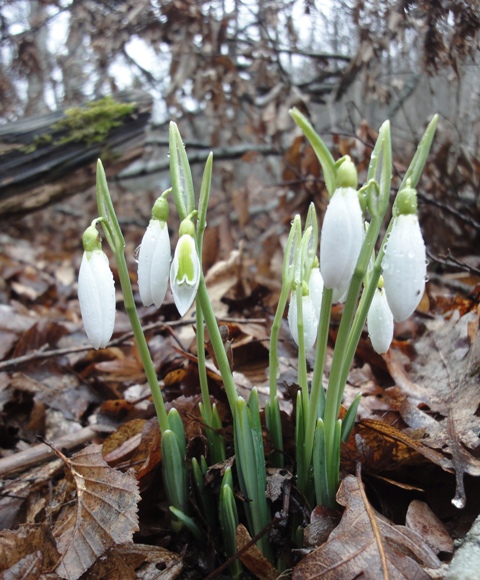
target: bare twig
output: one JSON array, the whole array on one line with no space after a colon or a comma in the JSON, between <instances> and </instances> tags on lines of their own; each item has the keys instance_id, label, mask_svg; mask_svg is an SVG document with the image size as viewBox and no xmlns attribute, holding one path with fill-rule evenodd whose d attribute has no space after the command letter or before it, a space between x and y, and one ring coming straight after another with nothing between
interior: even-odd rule
<instances>
[{"instance_id":1,"label":"bare twig","mask_svg":"<svg viewBox=\"0 0 480 580\"><path fill-rule=\"evenodd\" d=\"M0 362L0 372L25 363L37 360L52 358L68 354L89 350L93 347L90 345L83 345L75 347L48 349L48 344L38 349L25 355L6 360ZM175 321L163 322L157 322L146 325L143 328L146 333L159 329L194 324L196 320L193 318L185 318ZM222 318L222 321L240 324L255 323L266 323L266 318L251 319L231 318ZM133 338L133 332L128 332L109 342L107 347L119 346Z\"/></svg>"},{"instance_id":2,"label":"bare twig","mask_svg":"<svg viewBox=\"0 0 480 580\"><path fill-rule=\"evenodd\" d=\"M10 456L5 457L0 459L0 477L4 477L18 471L26 469L43 462L55 459L56 457L51 448L42 443ZM76 432L66 435L57 439L53 443L56 448L63 449L63 448L70 449L77 447L90 440L98 433L90 427L86 427Z\"/></svg>"}]
</instances>

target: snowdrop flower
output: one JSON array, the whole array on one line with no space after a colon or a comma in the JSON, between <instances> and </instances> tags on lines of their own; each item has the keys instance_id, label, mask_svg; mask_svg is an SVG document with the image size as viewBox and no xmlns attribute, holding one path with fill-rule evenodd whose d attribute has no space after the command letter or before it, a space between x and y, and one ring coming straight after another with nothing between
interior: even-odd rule
<instances>
[{"instance_id":1,"label":"snowdrop flower","mask_svg":"<svg viewBox=\"0 0 480 580\"><path fill-rule=\"evenodd\" d=\"M347 290L359 256L364 237L364 229L362 212L357 192L353 187L342 187L336 189L328 205L325 215L321 234L320 251L320 269L326 288L335 289L338 297L343 295Z\"/></svg>"},{"instance_id":2,"label":"snowdrop flower","mask_svg":"<svg viewBox=\"0 0 480 580\"><path fill-rule=\"evenodd\" d=\"M388 305L385 291L383 287L383 280L381 279L373 297L369 310L367 320L367 328L372 345L375 351L380 354L387 352L393 339L394 325L393 315Z\"/></svg>"},{"instance_id":3,"label":"snowdrop flower","mask_svg":"<svg viewBox=\"0 0 480 580\"><path fill-rule=\"evenodd\" d=\"M78 288L78 295L83 322L88 339L94 348L104 348L112 336L114 327L116 303L114 281L107 256L102 250L99 236L94 224L95 220L83 235L84 252L79 273Z\"/></svg>"},{"instance_id":4,"label":"snowdrop flower","mask_svg":"<svg viewBox=\"0 0 480 580\"><path fill-rule=\"evenodd\" d=\"M187 312L195 298L200 280L200 263L198 258L194 236L194 226L191 220L187 217L180 225L179 233L180 237L177 244L170 271L170 284L176 306L181 316Z\"/></svg>"},{"instance_id":5,"label":"snowdrop flower","mask_svg":"<svg viewBox=\"0 0 480 580\"><path fill-rule=\"evenodd\" d=\"M168 214L168 201L162 196L156 202L152 210L152 218L143 237L138 256L138 281L140 296L144 307L154 304L158 309L163 302L167 290L170 264L171 258L170 241L167 224Z\"/></svg>"},{"instance_id":6,"label":"snowdrop flower","mask_svg":"<svg viewBox=\"0 0 480 580\"><path fill-rule=\"evenodd\" d=\"M334 290L334 300L338 300L347 293L350 281L360 252L364 237L363 220L363 213L356 188L357 184L357 174L355 166L347 155L337 170L337 186L329 202L325 215L321 234L320 249L320 268L325 287Z\"/></svg>"},{"instance_id":7,"label":"snowdrop flower","mask_svg":"<svg viewBox=\"0 0 480 580\"><path fill-rule=\"evenodd\" d=\"M309 284L309 295L311 299L314 309L315 314L318 322L320 317L320 313L323 293L324 284L322 276L320 270L318 266L314 266L311 271L310 275Z\"/></svg>"},{"instance_id":8,"label":"snowdrop flower","mask_svg":"<svg viewBox=\"0 0 480 580\"><path fill-rule=\"evenodd\" d=\"M313 346L316 339L318 324L318 317L316 313L314 304L308 292L306 295L302 295L302 307L303 323L304 343L305 351L310 350ZM288 321L291 334L298 347L299 342L298 325L298 318L297 297L296 290L293 290L291 295L288 314Z\"/></svg>"},{"instance_id":9,"label":"snowdrop flower","mask_svg":"<svg viewBox=\"0 0 480 580\"><path fill-rule=\"evenodd\" d=\"M426 276L426 254L424 242L416 213L417 206L415 190L408 187L398 193L395 209L397 213L395 217L385 250L385 255L382 262L385 291L390 309L396 321L400 322L407 319L414 311L418 305L424 293Z\"/></svg>"}]
</instances>

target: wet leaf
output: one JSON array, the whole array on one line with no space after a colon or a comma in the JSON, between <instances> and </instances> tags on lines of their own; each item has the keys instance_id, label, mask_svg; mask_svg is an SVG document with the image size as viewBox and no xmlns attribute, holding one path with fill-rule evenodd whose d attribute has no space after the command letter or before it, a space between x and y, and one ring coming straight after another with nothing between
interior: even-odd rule
<instances>
[{"instance_id":1,"label":"wet leaf","mask_svg":"<svg viewBox=\"0 0 480 580\"><path fill-rule=\"evenodd\" d=\"M453 541L444 525L425 502L415 500L410 503L406 516L406 525L411 529L418 533L424 540L429 547L437 554L441 552L453 553Z\"/></svg>"},{"instance_id":2,"label":"wet leaf","mask_svg":"<svg viewBox=\"0 0 480 580\"><path fill-rule=\"evenodd\" d=\"M480 447L480 418L477 413L480 403L479 375L480 349L479 312L473 311L463 316L454 310L449 321L439 317L427 323L427 332L414 344L418 356L413 362L409 374L398 360L389 364L389 370L397 385L407 396L410 404L404 404L400 409L402 417L409 427L414 429L423 428L426 433L422 442L441 451L450 458L455 470L457 483L455 496L452 502L458 507L464 507L466 500L463 479L463 473L480 476L480 462L473 451Z\"/></svg>"},{"instance_id":3,"label":"wet leaf","mask_svg":"<svg viewBox=\"0 0 480 580\"><path fill-rule=\"evenodd\" d=\"M416 533L403 526L394 525L374 510L369 503L358 479L348 475L342 483L337 495L337 502L346 507L341 522L331 533L327 542L315 550L297 565L293 572L292 579L296 580L354 578L361 577L366 579L377 580L381 578L400 579L428 579L429 575L422 569L421 565L433 568L439 567L440 563L435 555Z\"/></svg>"},{"instance_id":4,"label":"wet leaf","mask_svg":"<svg viewBox=\"0 0 480 580\"><path fill-rule=\"evenodd\" d=\"M116 544L131 542L133 533L138 530L137 505L140 498L135 478L130 473L124 474L108 466L101 456L102 445L90 445L69 459L58 451L56 452L63 460L76 488L77 496L76 503L66 519L55 526L53 533L57 541L57 547L62 557L56 572L62 577L71 580L77 579L90 568L97 558L103 555L108 548Z\"/></svg>"},{"instance_id":5,"label":"wet leaf","mask_svg":"<svg viewBox=\"0 0 480 580\"><path fill-rule=\"evenodd\" d=\"M274 567L262 554L256 545L254 544L242 551L239 557L244 566L254 574L257 579L262 580L276 580L280 574ZM237 542L237 548L239 552L249 544L252 539L247 530L241 523L237 528L237 534L236 538Z\"/></svg>"}]
</instances>

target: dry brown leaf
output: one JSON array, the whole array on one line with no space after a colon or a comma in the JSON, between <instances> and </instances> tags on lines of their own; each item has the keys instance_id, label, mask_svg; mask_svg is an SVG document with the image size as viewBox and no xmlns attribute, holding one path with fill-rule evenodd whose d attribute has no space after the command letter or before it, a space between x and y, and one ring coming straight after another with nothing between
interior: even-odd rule
<instances>
[{"instance_id":1,"label":"dry brown leaf","mask_svg":"<svg viewBox=\"0 0 480 580\"><path fill-rule=\"evenodd\" d=\"M236 542L237 540L237 548L240 553L239 558L246 568L251 572L260 580L276 580L280 573L275 568L263 555L255 544L253 544L243 552L241 552L246 545L250 543L252 539L247 530L242 524L237 526Z\"/></svg>"},{"instance_id":2,"label":"dry brown leaf","mask_svg":"<svg viewBox=\"0 0 480 580\"><path fill-rule=\"evenodd\" d=\"M89 578L102 578L102 580L148 580L152 579L159 580L174 580L180 577L183 567L181 556L161 547L139 544L125 544L112 547L104 556L96 562L89 572Z\"/></svg>"},{"instance_id":3,"label":"dry brown leaf","mask_svg":"<svg viewBox=\"0 0 480 580\"><path fill-rule=\"evenodd\" d=\"M343 481L337 495L337 501L346 508L340 523L330 535L327 542L315 550L297 565L293 572L292 579L297 580L353 578L361 577L367 580L377 580L382 578L399 579L429 579L428 574L423 570L418 562L430 568L438 568L440 563L435 555L416 533L403 526L396 526L373 510L369 503L358 479L353 476L347 476Z\"/></svg>"},{"instance_id":4,"label":"dry brown leaf","mask_svg":"<svg viewBox=\"0 0 480 580\"><path fill-rule=\"evenodd\" d=\"M90 445L69 459L58 451L55 452L63 459L76 487L77 495L76 504L67 518L55 526L53 533L57 541L57 548L62 557L56 572L63 578L75 580L88 570L98 558L104 554L107 549L114 545L131 542L133 534L138 528L137 505L140 499L135 477L129 473L124 474L110 467L102 458L102 445Z\"/></svg>"},{"instance_id":5,"label":"dry brown leaf","mask_svg":"<svg viewBox=\"0 0 480 580\"><path fill-rule=\"evenodd\" d=\"M453 541L444 525L441 521L433 512L427 504L418 500L413 500L409 505L406 516L406 525L411 529L418 533L436 554L442 552L453 553Z\"/></svg>"},{"instance_id":6,"label":"dry brown leaf","mask_svg":"<svg viewBox=\"0 0 480 580\"><path fill-rule=\"evenodd\" d=\"M456 310L447 322L443 317L427 322L427 331L414 345L419 356L413 361L409 374L398 363L389 365L389 370L400 389L406 393L410 400L410 405L403 404L400 411L405 422L413 429L425 428L423 443L436 448L449 455L455 471L457 483L455 496L452 502L458 507L464 507L466 500L463 481L463 473L480 477L480 460L467 450L477 449L480 445L480 417L476 414L480 404L480 383L479 379L480 345L479 314L473 311L461 317ZM421 409L414 409L419 405L428 406L426 412ZM437 419L433 422L432 415Z\"/></svg>"},{"instance_id":7,"label":"dry brown leaf","mask_svg":"<svg viewBox=\"0 0 480 580\"><path fill-rule=\"evenodd\" d=\"M2 579L28 578L34 580L43 573L51 571L54 567L58 557L53 538L45 524L30 524L21 526L17 530L0 532L0 569Z\"/></svg>"}]
</instances>

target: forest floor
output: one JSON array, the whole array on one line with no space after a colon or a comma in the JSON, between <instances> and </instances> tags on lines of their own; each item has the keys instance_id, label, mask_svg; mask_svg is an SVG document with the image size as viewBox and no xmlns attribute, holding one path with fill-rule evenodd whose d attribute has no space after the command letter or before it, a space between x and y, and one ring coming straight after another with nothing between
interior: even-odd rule
<instances>
[{"instance_id":1,"label":"forest floor","mask_svg":"<svg viewBox=\"0 0 480 580\"><path fill-rule=\"evenodd\" d=\"M96 351L89 347L82 326L75 284L82 254L81 233L96 215L94 196L89 192L30 215L3 223L0 235L0 522L0 566L4 578L184 578L229 577L227 569L215 571L226 559L218 548L218 530L206 529L203 545L185 531L175 536L169 529L169 515L160 475L159 431L145 378L118 292L115 334L108 348ZM281 376L279 383L286 434L286 471L270 472L269 484L281 482L281 494L271 502L286 524L292 516L306 525L302 550L292 545L280 526L271 530L272 543L296 578L388 578L416 578L443 577L454 550L480 512L479 480L480 472L480 385L479 277L434 271L419 309L411 319L396 326L394 344L385 356L376 355L364 333L348 380L343 403L347 407L360 391L362 395L357 426L342 452L342 484L338 496L339 510L330 511L303 505L294 485L292 403L296 388L296 348L283 321L280 344ZM269 192L255 199L259 205L253 214L247 200L257 194L238 191L233 204L214 198L205 245L207 280L217 318L227 326L232 345L236 385L246 397L254 384L263 402L267 394L269 332L279 294L282 253L293 206L285 201L272 206ZM187 459L206 453L206 439L199 420L199 393L194 322L190 314L180 321L169 292L161 309L139 308L167 406L179 409L188 435ZM151 199L139 201L139 194L118 190L115 203L125 231L127 259L136 291L134 251L149 219ZM233 452L231 418L219 375L211 363L209 374L211 392L221 411L229 452ZM239 556L254 578L276 578L278 572L247 550ZM326 369L328 374L341 306L334 307ZM221 468L209 471L209 485L218 491ZM265 434L267 456L272 446ZM312 372L313 353L306 360Z\"/></svg>"}]
</instances>

